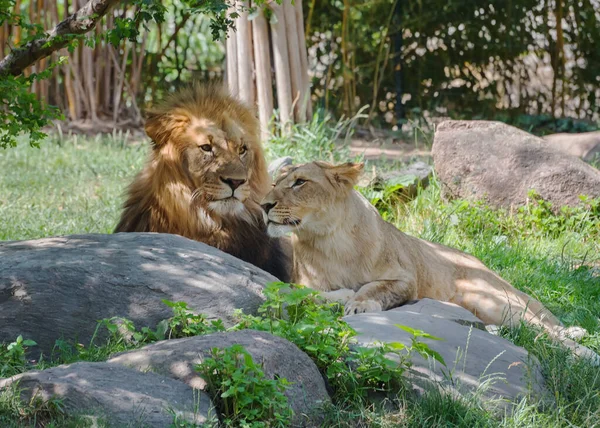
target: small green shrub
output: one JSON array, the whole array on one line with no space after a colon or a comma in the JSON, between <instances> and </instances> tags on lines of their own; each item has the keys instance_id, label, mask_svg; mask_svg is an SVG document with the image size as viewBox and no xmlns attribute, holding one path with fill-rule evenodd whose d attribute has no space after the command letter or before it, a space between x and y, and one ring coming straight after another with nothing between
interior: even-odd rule
<instances>
[{"instance_id":1,"label":"small green shrub","mask_svg":"<svg viewBox=\"0 0 600 428\"><path fill-rule=\"evenodd\" d=\"M167 300L162 300L162 302L173 309L174 315L167 321L166 338L180 338L208 334L221 331L225 331L225 327L221 319L209 321L201 314L197 314L190 310L186 302L171 302Z\"/></svg>"},{"instance_id":2,"label":"small green shrub","mask_svg":"<svg viewBox=\"0 0 600 428\"><path fill-rule=\"evenodd\" d=\"M265 331L284 338L295 344L313 359L333 390L333 400L341 404L355 406L363 405L368 402L369 393L376 392L402 394L405 385L403 375L409 364L409 354L414 351L424 356L437 355L426 344L415 341L411 347L407 347L400 343L386 343L376 347L368 348L359 347L353 344L356 333L343 319L343 308L337 304L323 303L317 291L299 285L280 283L270 283L264 290L266 301L259 309L259 316L244 315L240 314L241 322L235 327L242 330L247 328ZM413 334L433 338L420 331L407 329ZM393 355L397 361L389 359Z\"/></svg>"},{"instance_id":3,"label":"small green shrub","mask_svg":"<svg viewBox=\"0 0 600 428\"><path fill-rule=\"evenodd\" d=\"M265 427L288 427L292 416L292 411L288 404L288 400L284 393L289 384L285 378L270 379L265 376L261 366L255 363L251 355L240 345L234 345L223 349L213 348L211 351L212 357L205 360L195 368L207 383L208 392L212 396L221 416L221 421L225 426L248 427L256 428Z\"/></svg>"},{"instance_id":4,"label":"small green shrub","mask_svg":"<svg viewBox=\"0 0 600 428\"><path fill-rule=\"evenodd\" d=\"M37 344L32 340L24 340L20 334L14 342L5 345L0 343L0 378L9 377L24 371L27 366L27 362L25 355L27 347L35 346Z\"/></svg>"}]
</instances>

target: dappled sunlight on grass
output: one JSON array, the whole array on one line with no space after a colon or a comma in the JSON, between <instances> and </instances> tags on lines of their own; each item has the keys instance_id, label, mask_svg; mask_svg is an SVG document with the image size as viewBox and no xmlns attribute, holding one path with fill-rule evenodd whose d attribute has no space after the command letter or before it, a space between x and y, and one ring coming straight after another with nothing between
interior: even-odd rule
<instances>
[{"instance_id":1,"label":"dappled sunlight on grass","mask_svg":"<svg viewBox=\"0 0 600 428\"><path fill-rule=\"evenodd\" d=\"M0 150L0 240L16 240L77 233L111 233L117 223L124 190L133 176L141 169L147 152L147 144L124 145L108 139L93 141L80 139L64 141L60 146L52 141L43 142L38 150L26 144L20 144L16 149Z\"/></svg>"}]
</instances>

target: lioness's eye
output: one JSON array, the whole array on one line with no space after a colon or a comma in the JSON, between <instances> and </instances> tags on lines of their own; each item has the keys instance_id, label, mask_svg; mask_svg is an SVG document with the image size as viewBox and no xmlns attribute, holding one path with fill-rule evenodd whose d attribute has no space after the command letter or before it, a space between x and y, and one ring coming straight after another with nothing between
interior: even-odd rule
<instances>
[{"instance_id":1,"label":"lioness's eye","mask_svg":"<svg viewBox=\"0 0 600 428\"><path fill-rule=\"evenodd\" d=\"M201 149L206 152L211 152L212 150L212 146L209 144L205 144L199 147L201 148Z\"/></svg>"},{"instance_id":2,"label":"lioness's eye","mask_svg":"<svg viewBox=\"0 0 600 428\"><path fill-rule=\"evenodd\" d=\"M302 185L307 181L302 179L298 179L293 183L292 187L297 187Z\"/></svg>"},{"instance_id":3,"label":"lioness's eye","mask_svg":"<svg viewBox=\"0 0 600 428\"><path fill-rule=\"evenodd\" d=\"M239 150L239 154L242 155L246 153L247 151L247 146L245 145L241 145L243 146L240 146Z\"/></svg>"}]
</instances>

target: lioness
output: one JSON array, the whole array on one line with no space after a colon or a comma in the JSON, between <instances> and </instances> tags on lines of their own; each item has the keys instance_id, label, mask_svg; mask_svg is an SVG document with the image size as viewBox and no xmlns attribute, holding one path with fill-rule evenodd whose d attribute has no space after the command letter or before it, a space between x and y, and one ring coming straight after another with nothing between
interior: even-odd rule
<instances>
[{"instance_id":1,"label":"lioness","mask_svg":"<svg viewBox=\"0 0 600 428\"><path fill-rule=\"evenodd\" d=\"M380 311L392 308L414 299L425 297L455 303L467 309L487 324L513 325L521 319L542 327L553 337L561 340L578 354L598 358L592 351L566 338L584 334L586 330L576 327L564 329L559 321L541 303L515 288L489 269L475 257L451 248L406 235L391 224L383 220L376 209L359 193L353 189L364 165L351 163L335 166L320 161L283 169L272 190L261 203L268 217L268 233L273 237L292 233L293 258L293 281L324 292L324 297L344 303L346 314Z\"/></svg>"},{"instance_id":2,"label":"lioness","mask_svg":"<svg viewBox=\"0 0 600 428\"><path fill-rule=\"evenodd\" d=\"M129 187L121 218L114 232L157 232L177 234L218 248L267 271L284 281L289 279L291 249L285 250L286 242L268 236L259 202L267 192L271 183L259 137L259 123L251 109L229 95L222 86L195 84L174 94L150 112L145 125L145 131L152 141L152 150L146 165Z\"/></svg>"}]
</instances>

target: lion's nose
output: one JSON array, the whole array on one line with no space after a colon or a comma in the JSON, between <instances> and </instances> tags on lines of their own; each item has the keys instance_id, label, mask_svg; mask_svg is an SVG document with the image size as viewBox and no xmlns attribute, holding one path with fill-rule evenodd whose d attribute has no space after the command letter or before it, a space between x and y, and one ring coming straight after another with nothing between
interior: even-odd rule
<instances>
[{"instance_id":1,"label":"lion's nose","mask_svg":"<svg viewBox=\"0 0 600 428\"><path fill-rule=\"evenodd\" d=\"M235 191L235 190L246 182L246 180L242 179L236 179L226 178L220 177L221 181L227 184L231 189Z\"/></svg>"},{"instance_id":2,"label":"lion's nose","mask_svg":"<svg viewBox=\"0 0 600 428\"><path fill-rule=\"evenodd\" d=\"M264 203L266 204L262 204L261 206L266 213L268 214L270 210L274 207L275 207L276 203Z\"/></svg>"}]
</instances>

